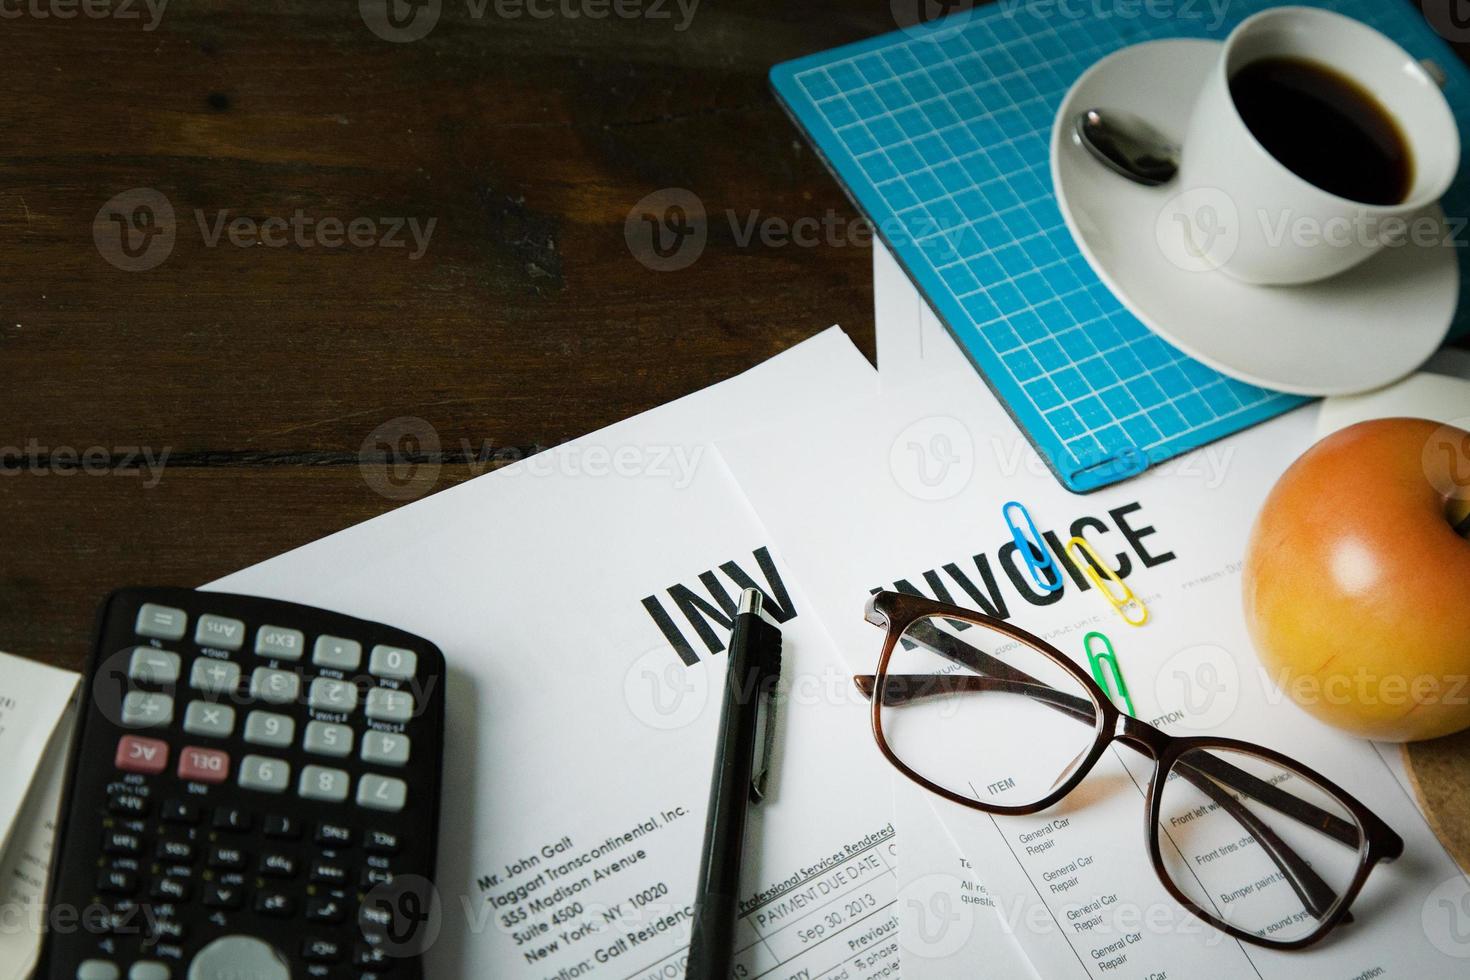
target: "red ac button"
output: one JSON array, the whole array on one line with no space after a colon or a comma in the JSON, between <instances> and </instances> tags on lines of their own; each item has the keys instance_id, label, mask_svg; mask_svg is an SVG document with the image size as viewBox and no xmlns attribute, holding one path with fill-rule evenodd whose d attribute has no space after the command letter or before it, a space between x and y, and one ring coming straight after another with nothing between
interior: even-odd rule
<instances>
[{"instance_id":1,"label":"red ac button","mask_svg":"<svg viewBox=\"0 0 1470 980\"><path fill-rule=\"evenodd\" d=\"M164 741L125 734L119 741L115 758L115 766L125 772L155 775L162 772L167 766L170 746Z\"/></svg>"}]
</instances>

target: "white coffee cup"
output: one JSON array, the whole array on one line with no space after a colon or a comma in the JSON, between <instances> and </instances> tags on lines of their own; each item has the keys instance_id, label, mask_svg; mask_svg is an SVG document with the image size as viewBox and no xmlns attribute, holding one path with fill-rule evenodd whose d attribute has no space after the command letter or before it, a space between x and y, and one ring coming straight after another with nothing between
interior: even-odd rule
<instances>
[{"instance_id":1,"label":"white coffee cup","mask_svg":"<svg viewBox=\"0 0 1470 980\"><path fill-rule=\"evenodd\" d=\"M1205 264L1251 284L1282 285L1318 281L1356 266L1387 244L1403 244L1410 228L1448 189L1459 167L1460 139L1454 117L1438 85L1418 60L1376 30L1352 18L1317 8L1279 6L1244 19L1227 38L1195 106L1182 147L1178 191L1172 205L1189 213L1178 215L1189 239L1206 240L1205 250L1191 249ZM1414 168L1408 193L1400 203L1382 206L1354 201L1319 188L1284 166L1252 135L1230 96L1230 79L1246 65L1275 56L1315 61L1354 81L1374 96L1395 120L1410 149Z\"/></svg>"}]
</instances>

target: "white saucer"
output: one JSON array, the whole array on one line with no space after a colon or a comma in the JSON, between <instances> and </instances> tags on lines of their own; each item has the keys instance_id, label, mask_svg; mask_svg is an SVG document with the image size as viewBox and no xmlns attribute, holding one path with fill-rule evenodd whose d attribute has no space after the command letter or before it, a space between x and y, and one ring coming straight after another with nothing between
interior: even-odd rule
<instances>
[{"instance_id":1,"label":"white saucer","mask_svg":"<svg viewBox=\"0 0 1470 980\"><path fill-rule=\"evenodd\" d=\"M1218 41L1168 40L1144 43L1118 51L1092 66L1068 91L1055 120L1051 145L1051 173L1060 209L1077 244L1098 276L1139 320L1179 349L1225 374L1261 387L1305 395L1345 394L1383 386L1413 372L1443 342L1456 308L1460 286L1456 249L1441 245L1389 247L1359 266L1322 283L1267 288L1243 284L1218 271L1190 271L1166 254L1155 231L1181 190L1176 186L1144 187L1106 170L1078 143L1072 127L1077 114L1091 108L1120 107L1143 117L1172 139L1180 140L1197 93L1217 58Z\"/></svg>"}]
</instances>

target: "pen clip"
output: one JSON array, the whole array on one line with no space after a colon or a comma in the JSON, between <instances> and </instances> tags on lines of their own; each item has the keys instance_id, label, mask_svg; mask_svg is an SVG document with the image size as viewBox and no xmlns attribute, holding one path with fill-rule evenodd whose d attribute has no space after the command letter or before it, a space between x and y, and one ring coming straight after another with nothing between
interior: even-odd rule
<instances>
[{"instance_id":1,"label":"pen clip","mask_svg":"<svg viewBox=\"0 0 1470 980\"><path fill-rule=\"evenodd\" d=\"M757 698L757 727L756 758L752 771L750 798L751 803L761 803L767 795L767 786L773 758L778 714L778 689L781 676L782 652L782 636L779 628L763 609L763 596L757 589L746 589L738 612L754 616L756 620L752 625L756 639L756 656L760 665L758 685L755 694Z\"/></svg>"},{"instance_id":2,"label":"pen clip","mask_svg":"<svg viewBox=\"0 0 1470 980\"><path fill-rule=\"evenodd\" d=\"M768 677L764 685L765 689L761 695L761 706L758 712L758 725L764 726L757 744L757 760L753 770L750 797L751 803L760 803L765 799L774 750L778 700L776 690L778 677Z\"/></svg>"}]
</instances>

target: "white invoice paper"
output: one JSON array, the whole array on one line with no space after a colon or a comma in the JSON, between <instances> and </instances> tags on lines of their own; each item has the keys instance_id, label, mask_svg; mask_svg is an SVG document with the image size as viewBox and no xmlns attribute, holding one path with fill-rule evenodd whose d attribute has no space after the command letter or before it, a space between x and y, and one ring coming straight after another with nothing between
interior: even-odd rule
<instances>
[{"instance_id":1,"label":"white invoice paper","mask_svg":"<svg viewBox=\"0 0 1470 980\"><path fill-rule=\"evenodd\" d=\"M1073 795L1048 812L1028 817L994 817L945 802L940 813L1040 976L1109 978L1449 976L1470 973L1470 937L1464 935L1470 888L1372 746L1325 728L1289 702L1258 667L1241 617L1240 564L1248 528L1275 476L1311 441L1311 415L1297 412L1157 468L1141 478L1081 498L1063 491L993 399L966 370L929 379L922 388L886 392L876 401L806 425L720 442L721 453L855 671L872 673L883 634L862 620L863 602L874 588L916 591L1008 618L1084 663L1082 635L1099 629L1112 638L1139 716L1177 735L1206 734L1254 740L1299 758L1366 802L1405 838L1405 856L1375 870L1352 908L1357 919L1306 953L1283 953L1237 942L1185 912L1159 884L1146 852L1143 795L1152 765L1131 753L1108 752ZM1061 590L1047 594L1032 585L1002 518L1001 504L1013 498L1026 504L1054 553L1071 534L1084 534L1148 604L1152 621L1142 629L1129 628L1069 564ZM1221 880L1224 859L1210 873L1223 903L1270 882Z\"/></svg>"},{"instance_id":2,"label":"white invoice paper","mask_svg":"<svg viewBox=\"0 0 1470 980\"><path fill-rule=\"evenodd\" d=\"M772 798L752 810L741 906L736 976L886 980L898 976L892 809L886 772L869 740L848 736L864 715L820 625L706 442L714 436L788 422L874 392L875 373L835 328L739 377L221 580L211 587L316 604L420 632L443 648L450 666L445 784L438 879L442 932L427 954L429 977L657 978L682 976L703 833L731 611L742 587L759 587L783 625L784 667ZM654 472L657 459L683 461ZM624 462L616 472L593 460Z\"/></svg>"},{"instance_id":3,"label":"white invoice paper","mask_svg":"<svg viewBox=\"0 0 1470 980\"><path fill-rule=\"evenodd\" d=\"M1036 975L1014 937L1005 930L995 898L980 880L930 803L931 794L894 772L894 824L902 844L898 875L898 908L902 962L905 980L973 980L977 975L1012 980L1032 980Z\"/></svg>"}]
</instances>

